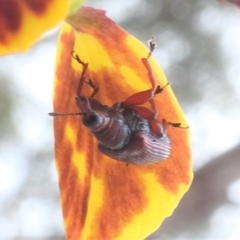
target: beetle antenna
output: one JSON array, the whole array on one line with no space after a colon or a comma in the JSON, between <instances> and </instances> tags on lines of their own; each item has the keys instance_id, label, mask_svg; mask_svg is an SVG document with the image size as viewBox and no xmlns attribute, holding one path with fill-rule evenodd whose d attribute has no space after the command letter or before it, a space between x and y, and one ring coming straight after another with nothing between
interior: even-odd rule
<instances>
[{"instance_id":1,"label":"beetle antenna","mask_svg":"<svg viewBox=\"0 0 240 240\"><path fill-rule=\"evenodd\" d=\"M79 113L58 113L52 112L47 114L50 116L55 117L62 116L77 115L85 115L85 113L77 112Z\"/></svg>"}]
</instances>

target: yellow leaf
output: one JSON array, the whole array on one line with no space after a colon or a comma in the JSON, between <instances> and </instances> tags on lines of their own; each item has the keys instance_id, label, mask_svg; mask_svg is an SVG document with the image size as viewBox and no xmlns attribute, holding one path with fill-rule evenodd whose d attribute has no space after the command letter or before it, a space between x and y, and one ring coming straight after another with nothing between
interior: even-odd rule
<instances>
[{"instance_id":1,"label":"yellow leaf","mask_svg":"<svg viewBox=\"0 0 240 240\"><path fill-rule=\"evenodd\" d=\"M4 55L21 51L25 51L40 37L42 33L54 27L58 24L60 20L64 19L68 12L69 4L69 0L4 0L0 0L0 55Z\"/></svg>"},{"instance_id":2,"label":"yellow leaf","mask_svg":"<svg viewBox=\"0 0 240 240\"><path fill-rule=\"evenodd\" d=\"M167 159L151 165L134 165L114 160L101 153L98 149L98 144L92 133L82 123L81 116L66 116L64 117L55 117L54 122L56 160L59 176L63 212L67 237L68 240L93 239L99 240L106 239L132 240L145 238L159 227L163 220L171 214L190 185L193 177L191 166L191 154L189 140L189 130L168 126L168 134L171 140L171 154ZM146 69L140 60L148 55L148 51L143 44L119 27L115 23L105 16L105 12L87 7L82 7L79 12L69 18L67 23L63 25L59 40L56 66L54 96L54 111L62 113L79 112L75 99L83 66L72 57L73 50L83 62L88 63L86 79L90 79L99 89L95 99L111 107L115 102L122 102L135 93L151 88ZM169 85L161 93L156 95L154 100L160 113L158 117L159 123L163 119L173 122L180 122L183 126L187 125L185 118ZM160 86L165 86L168 82L155 60L151 56L149 63ZM85 83L81 93L86 96L90 96L92 89Z\"/></svg>"}]
</instances>

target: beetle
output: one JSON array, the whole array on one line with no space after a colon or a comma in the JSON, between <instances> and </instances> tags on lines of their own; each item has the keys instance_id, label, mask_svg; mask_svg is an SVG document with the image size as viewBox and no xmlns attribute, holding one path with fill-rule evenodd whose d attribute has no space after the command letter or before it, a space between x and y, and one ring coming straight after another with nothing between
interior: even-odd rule
<instances>
[{"instance_id":1,"label":"beetle","mask_svg":"<svg viewBox=\"0 0 240 240\"><path fill-rule=\"evenodd\" d=\"M171 152L171 141L167 133L167 126L171 125L175 127L183 128L180 123L171 123L163 119L161 123L157 120L158 111L154 101L154 96L163 91L163 89L169 85L169 82L163 87L158 86L151 69L148 59L151 53L151 51L147 58L142 58L141 60L148 73L148 77L151 84L151 88L147 90L135 93L122 102L116 103L109 107L94 98L99 90L93 83L90 78L87 82L85 75L88 68L88 63L83 62L73 50L72 56L83 68L77 90L76 102L81 111L80 113L65 114L53 113L49 113L50 116L75 115L82 115L82 122L92 133L98 141L98 148L101 153L113 159L127 163L148 165L146 164L152 164L168 158ZM85 96L81 94L81 90L84 83L89 85L93 90L91 96ZM150 103L152 110L142 106L140 106L146 102Z\"/></svg>"}]
</instances>

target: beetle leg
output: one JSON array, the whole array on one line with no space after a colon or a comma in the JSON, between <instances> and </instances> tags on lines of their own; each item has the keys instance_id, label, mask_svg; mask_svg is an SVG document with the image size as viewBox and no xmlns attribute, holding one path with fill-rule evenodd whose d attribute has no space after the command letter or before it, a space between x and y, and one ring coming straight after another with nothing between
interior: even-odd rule
<instances>
[{"instance_id":1,"label":"beetle leg","mask_svg":"<svg viewBox=\"0 0 240 240\"><path fill-rule=\"evenodd\" d=\"M94 97L97 93L99 89L99 88L94 85L91 79L90 78L87 82L85 79L85 75L88 67L88 63L85 63L82 61L81 60L77 54L74 55L74 53L76 52L72 51L72 56L76 61L77 59L77 62L83 66L83 70L81 74L79 84L77 90L77 95L80 96L81 94L81 92L83 84L84 83L88 84L89 86L93 88L93 92L92 93L90 96L91 98L95 98Z\"/></svg>"},{"instance_id":2,"label":"beetle leg","mask_svg":"<svg viewBox=\"0 0 240 240\"><path fill-rule=\"evenodd\" d=\"M92 94L90 96L91 98L95 98L94 97L97 93L99 90L99 88L94 85L91 79L88 80L90 81L86 81L84 78L83 81L84 82L90 86L93 90Z\"/></svg>"},{"instance_id":3,"label":"beetle leg","mask_svg":"<svg viewBox=\"0 0 240 240\"><path fill-rule=\"evenodd\" d=\"M154 93L157 88L157 83L152 71L151 67L147 59L148 58L142 58L141 60L148 72L148 76L150 81L152 85L152 91L153 89Z\"/></svg>"},{"instance_id":4,"label":"beetle leg","mask_svg":"<svg viewBox=\"0 0 240 240\"><path fill-rule=\"evenodd\" d=\"M77 54L74 55L75 52L73 50L72 53L71 52L73 58L80 64L83 66L83 70L80 77L79 84L77 88L77 95L80 96L81 94L81 92L83 84L85 77L86 72L88 67L88 63L85 63L82 61L81 60Z\"/></svg>"},{"instance_id":5,"label":"beetle leg","mask_svg":"<svg viewBox=\"0 0 240 240\"><path fill-rule=\"evenodd\" d=\"M153 36L152 35L148 41L149 49L149 53L147 57L147 59L150 57L152 52L153 52L157 45L156 41L156 37Z\"/></svg>"},{"instance_id":6,"label":"beetle leg","mask_svg":"<svg viewBox=\"0 0 240 240\"><path fill-rule=\"evenodd\" d=\"M126 107L133 110L139 114L143 118L151 120L152 119L156 119L159 113L154 101L153 97L152 99L149 100L149 102L151 105L152 110L148 109L144 107L138 106L132 106ZM155 92L155 95L158 94L163 91L163 89L169 85L169 81L164 87L157 86L157 88Z\"/></svg>"},{"instance_id":7,"label":"beetle leg","mask_svg":"<svg viewBox=\"0 0 240 240\"><path fill-rule=\"evenodd\" d=\"M145 107L141 106L130 106L132 107L128 107L128 109L132 109L133 110L140 116L145 119L152 120L150 119L155 119L156 113L149 109Z\"/></svg>"},{"instance_id":8,"label":"beetle leg","mask_svg":"<svg viewBox=\"0 0 240 240\"><path fill-rule=\"evenodd\" d=\"M157 123L156 119L158 115L158 109L156 107L155 103L153 99L150 99L149 101L151 105L152 109L155 114L154 119L149 119L150 124L152 131L154 131L157 135L161 135L161 128L160 130L158 126L157 128ZM190 127L188 126L185 127L181 126L181 123L177 123L167 122L164 118L162 121L163 131L162 135L163 134L165 134L167 129L167 126L170 125L174 127L183 129L187 129ZM170 84L168 83L162 88L161 89L159 85L158 88L155 93L156 94L160 93L163 89L164 88Z\"/></svg>"},{"instance_id":9,"label":"beetle leg","mask_svg":"<svg viewBox=\"0 0 240 240\"><path fill-rule=\"evenodd\" d=\"M166 87L171 83L167 82L167 84L165 86L161 87L158 85L156 91L155 90L155 95L161 93L165 87Z\"/></svg>"},{"instance_id":10,"label":"beetle leg","mask_svg":"<svg viewBox=\"0 0 240 240\"><path fill-rule=\"evenodd\" d=\"M166 134L166 128L164 124L162 125L163 129L161 129L157 120L157 117L159 112L157 108L153 99L149 99L151 100L149 101L151 105L152 109L154 113L154 119L149 119L149 122L151 130L152 130L156 135L161 136Z\"/></svg>"},{"instance_id":11,"label":"beetle leg","mask_svg":"<svg viewBox=\"0 0 240 240\"><path fill-rule=\"evenodd\" d=\"M187 129L190 127L188 126L185 127L181 126L181 123L177 123L167 122L164 118L162 121L162 125L159 125L158 121L155 119L151 119L153 120L149 120L149 122L151 129L156 135L160 137L164 135L166 135L167 131L168 124L169 125L170 125L174 127L183 129Z\"/></svg>"},{"instance_id":12,"label":"beetle leg","mask_svg":"<svg viewBox=\"0 0 240 240\"><path fill-rule=\"evenodd\" d=\"M157 123L158 110L153 99L153 97L157 94L161 93L165 87L169 86L169 82L163 87L158 86L155 78L152 71L151 67L148 62L147 58L142 58L142 62L148 72L148 76L152 86L152 88L138 93L134 94L128 98L122 103L122 107L127 108L133 109L135 111L141 116L144 118L149 120L149 123L151 128L153 132L159 136L163 135L165 131L163 133L163 129L160 128L158 122ZM149 102L153 111L154 112L150 113L144 109L137 106L145 103Z\"/></svg>"},{"instance_id":13,"label":"beetle leg","mask_svg":"<svg viewBox=\"0 0 240 240\"><path fill-rule=\"evenodd\" d=\"M149 101L157 94L161 92L165 87L169 85L169 83L168 83L163 87L158 86L155 78L152 71L151 66L150 66L148 61L147 58L142 58L142 62L148 72L148 77L151 83L152 87L153 88L140 92L136 93L129 97L123 102L122 103L122 107L124 107L126 108L131 106L140 105L145 103Z\"/></svg>"},{"instance_id":14,"label":"beetle leg","mask_svg":"<svg viewBox=\"0 0 240 240\"><path fill-rule=\"evenodd\" d=\"M149 101L151 105L151 107L154 113L154 119L156 119L158 115L158 113L159 113L157 108L153 99L150 99Z\"/></svg>"},{"instance_id":15,"label":"beetle leg","mask_svg":"<svg viewBox=\"0 0 240 240\"><path fill-rule=\"evenodd\" d=\"M147 59L146 58L142 58L142 62L147 70L148 72L148 76L152 86L152 88L141 92L136 93L131 96L125 100L122 104L123 107L127 107L144 104L145 103L149 101L150 99L154 97L155 93L158 88L157 83L153 74L150 66Z\"/></svg>"},{"instance_id":16,"label":"beetle leg","mask_svg":"<svg viewBox=\"0 0 240 240\"><path fill-rule=\"evenodd\" d=\"M149 120L149 124L151 129L157 136L161 137L166 134L166 129L164 125L161 126L159 122L155 119L151 119L153 120Z\"/></svg>"},{"instance_id":17,"label":"beetle leg","mask_svg":"<svg viewBox=\"0 0 240 240\"><path fill-rule=\"evenodd\" d=\"M167 124L177 128L186 129L190 128L189 127L189 126L184 127L180 125L182 124L181 123L177 123L167 122Z\"/></svg>"}]
</instances>

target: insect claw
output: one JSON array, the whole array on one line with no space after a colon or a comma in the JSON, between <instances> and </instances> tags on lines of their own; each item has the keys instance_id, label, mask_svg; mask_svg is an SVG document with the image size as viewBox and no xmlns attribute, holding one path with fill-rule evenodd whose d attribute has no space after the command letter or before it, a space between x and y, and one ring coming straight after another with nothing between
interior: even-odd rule
<instances>
[{"instance_id":1,"label":"insect claw","mask_svg":"<svg viewBox=\"0 0 240 240\"><path fill-rule=\"evenodd\" d=\"M151 54L157 46L156 39L156 37L155 36L151 36L149 40L148 41L149 50L150 50L148 58L152 55Z\"/></svg>"},{"instance_id":2,"label":"insect claw","mask_svg":"<svg viewBox=\"0 0 240 240\"><path fill-rule=\"evenodd\" d=\"M168 125L170 125L174 127L180 127L181 123L174 123L168 122Z\"/></svg>"},{"instance_id":3,"label":"insect claw","mask_svg":"<svg viewBox=\"0 0 240 240\"><path fill-rule=\"evenodd\" d=\"M79 59L78 55L76 53L74 56L75 51L72 51L71 54L72 57L77 60L78 59Z\"/></svg>"},{"instance_id":4,"label":"insect claw","mask_svg":"<svg viewBox=\"0 0 240 240\"><path fill-rule=\"evenodd\" d=\"M162 88L158 85L156 90L154 94L154 95L158 94L162 92L163 88Z\"/></svg>"},{"instance_id":5,"label":"insect claw","mask_svg":"<svg viewBox=\"0 0 240 240\"><path fill-rule=\"evenodd\" d=\"M154 94L155 95L161 93L165 87L168 87L166 86L170 85L169 81L165 86L161 87L158 85L156 90Z\"/></svg>"},{"instance_id":6,"label":"insect claw","mask_svg":"<svg viewBox=\"0 0 240 240\"><path fill-rule=\"evenodd\" d=\"M184 129L188 129L189 127L190 126L183 127L182 128L181 123L176 123L168 122L168 125L170 125L174 127Z\"/></svg>"},{"instance_id":7,"label":"insect claw","mask_svg":"<svg viewBox=\"0 0 240 240\"><path fill-rule=\"evenodd\" d=\"M75 54L75 51L72 51L71 54L74 59L77 60L78 63L80 63L81 65L86 65L87 64L82 61L81 60L77 54ZM75 54L75 55L74 54Z\"/></svg>"}]
</instances>

